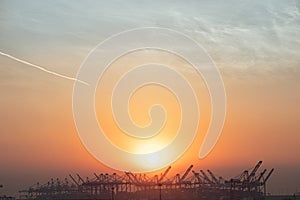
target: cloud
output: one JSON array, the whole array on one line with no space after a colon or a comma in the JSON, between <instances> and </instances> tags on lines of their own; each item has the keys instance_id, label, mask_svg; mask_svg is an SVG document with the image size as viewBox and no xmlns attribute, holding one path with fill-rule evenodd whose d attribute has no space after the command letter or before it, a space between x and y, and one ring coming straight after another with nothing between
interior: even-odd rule
<instances>
[{"instance_id":1,"label":"cloud","mask_svg":"<svg viewBox=\"0 0 300 200\"><path fill-rule=\"evenodd\" d=\"M300 30L300 20L299 5L294 1L288 1L284 2L283 1L240 1L218 2L222 5L209 4L202 1L198 8L197 13L192 9L188 10L176 8L169 11L168 15L173 17L173 25L176 29L181 30L188 34L194 38L205 47L219 67L225 70L229 69L234 70L250 71L258 73L278 72L278 74L285 70L288 72L297 71L300 63L300 40L299 36Z\"/></svg>"}]
</instances>

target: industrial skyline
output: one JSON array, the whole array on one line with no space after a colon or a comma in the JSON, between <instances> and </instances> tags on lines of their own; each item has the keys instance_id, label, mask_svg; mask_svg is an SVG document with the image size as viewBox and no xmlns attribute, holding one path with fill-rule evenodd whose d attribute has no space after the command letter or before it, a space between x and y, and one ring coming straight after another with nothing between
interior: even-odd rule
<instances>
[{"instance_id":1,"label":"industrial skyline","mask_svg":"<svg viewBox=\"0 0 300 200\"><path fill-rule=\"evenodd\" d=\"M105 173L98 174L94 173L94 177L84 179L79 174L73 175L69 174L69 177L62 179L50 179L47 183L43 184L38 183L25 190L21 190L19 198L26 200L45 199L49 198L62 200L67 199L121 199L173 199L228 199L232 200L250 198L258 200L263 199L270 195L267 192L267 182L275 169L268 170L266 169L259 171L262 161L259 161L250 171L245 170L237 176L226 180L222 177L217 177L209 168L206 172L202 170L198 171L193 171L193 164L185 170L183 174L178 173L174 176L168 178L168 174L171 169L170 165L164 172L159 175L148 176L147 174L127 172L120 174L115 173L111 174Z\"/></svg>"}]
</instances>

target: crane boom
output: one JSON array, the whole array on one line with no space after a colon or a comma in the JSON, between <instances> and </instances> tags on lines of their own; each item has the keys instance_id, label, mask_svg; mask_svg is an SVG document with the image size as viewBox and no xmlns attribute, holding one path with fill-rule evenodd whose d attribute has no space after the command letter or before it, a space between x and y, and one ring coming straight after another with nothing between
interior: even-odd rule
<instances>
[{"instance_id":1,"label":"crane boom","mask_svg":"<svg viewBox=\"0 0 300 200\"><path fill-rule=\"evenodd\" d=\"M95 172L94 174L98 181L99 179L100 181L100 178Z\"/></svg>"},{"instance_id":2,"label":"crane boom","mask_svg":"<svg viewBox=\"0 0 300 200\"><path fill-rule=\"evenodd\" d=\"M81 177L79 174L76 174L78 177L81 182L82 180L82 183L86 183L85 182Z\"/></svg>"},{"instance_id":3,"label":"crane boom","mask_svg":"<svg viewBox=\"0 0 300 200\"><path fill-rule=\"evenodd\" d=\"M125 172L125 173L132 183L134 182L134 181L129 172Z\"/></svg>"},{"instance_id":4,"label":"crane boom","mask_svg":"<svg viewBox=\"0 0 300 200\"><path fill-rule=\"evenodd\" d=\"M274 170L274 168L272 168L268 175L266 177L263 183L264 184L265 184L273 172Z\"/></svg>"},{"instance_id":5,"label":"crane boom","mask_svg":"<svg viewBox=\"0 0 300 200\"><path fill-rule=\"evenodd\" d=\"M126 174L130 179L133 183L139 183L139 182L136 176L131 172L126 172Z\"/></svg>"},{"instance_id":6,"label":"crane boom","mask_svg":"<svg viewBox=\"0 0 300 200\"><path fill-rule=\"evenodd\" d=\"M139 184L139 181L136 176L135 174L134 176L134 174L130 172L131 176L133 177L137 184L138 182Z\"/></svg>"},{"instance_id":7,"label":"crane boom","mask_svg":"<svg viewBox=\"0 0 300 200\"><path fill-rule=\"evenodd\" d=\"M70 173L69 176L76 185L79 186L79 184Z\"/></svg>"},{"instance_id":8,"label":"crane boom","mask_svg":"<svg viewBox=\"0 0 300 200\"><path fill-rule=\"evenodd\" d=\"M208 177L203 170L200 170L200 171L202 174L205 180L209 182L210 184L212 182Z\"/></svg>"},{"instance_id":9,"label":"crane boom","mask_svg":"<svg viewBox=\"0 0 300 200\"><path fill-rule=\"evenodd\" d=\"M193 170L192 172L196 178L198 182L198 183L202 183L202 181L199 175L199 173L198 173Z\"/></svg>"},{"instance_id":10,"label":"crane boom","mask_svg":"<svg viewBox=\"0 0 300 200\"><path fill-rule=\"evenodd\" d=\"M218 180L212 172L208 169L209 170L207 170L210 175L211 176L213 181L216 183L220 182Z\"/></svg>"},{"instance_id":11,"label":"crane boom","mask_svg":"<svg viewBox=\"0 0 300 200\"><path fill-rule=\"evenodd\" d=\"M159 179L158 182L161 182L165 177L167 175L171 168L171 167L170 165Z\"/></svg>"},{"instance_id":12,"label":"crane boom","mask_svg":"<svg viewBox=\"0 0 300 200\"><path fill-rule=\"evenodd\" d=\"M193 165L191 165L186 171L182 177L180 178L180 182L184 180L192 169L193 167Z\"/></svg>"},{"instance_id":13,"label":"crane boom","mask_svg":"<svg viewBox=\"0 0 300 200\"><path fill-rule=\"evenodd\" d=\"M263 176L266 172L268 170L264 169L262 173L261 171L261 173L257 180L259 182Z\"/></svg>"},{"instance_id":14,"label":"crane boom","mask_svg":"<svg viewBox=\"0 0 300 200\"><path fill-rule=\"evenodd\" d=\"M261 165L262 163L262 161L259 161L248 177L249 182L255 175L255 174Z\"/></svg>"}]
</instances>

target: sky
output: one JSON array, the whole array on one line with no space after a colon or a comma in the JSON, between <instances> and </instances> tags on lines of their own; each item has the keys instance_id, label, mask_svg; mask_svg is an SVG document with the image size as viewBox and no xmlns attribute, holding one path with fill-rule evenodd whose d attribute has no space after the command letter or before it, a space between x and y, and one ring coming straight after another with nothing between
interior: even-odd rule
<instances>
[{"instance_id":1,"label":"sky","mask_svg":"<svg viewBox=\"0 0 300 200\"><path fill-rule=\"evenodd\" d=\"M207 1L202 0L176 1L149 1L143 0L113 1L44 1L32 0L28 1L0 0L0 92L0 183L5 186L0 190L0 194L16 194L16 191L27 188L37 182L46 182L52 177L64 178L70 173L79 173L89 177L95 172L110 172L115 171L97 160L86 150L77 133L72 110L72 97L74 81L54 74L75 78L80 66L90 51L98 44L110 36L129 29L144 27L160 27L172 29L184 33L202 45L217 66L222 76L226 93L226 117L221 136L210 154L203 159L198 158L199 146L203 140L203 132L207 126L210 117L203 117L203 126L192 145L179 160L172 164L174 173L185 170L192 163L196 169L210 169L220 176L232 177L253 166L260 160L264 161L263 167L270 168L274 167L275 171L268 183L269 192L278 194L300 192L300 186L300 123L300 36L300 0L233 0L223 1L219 0ZM173 117L167 126L168 130L176 129L177 116L176 105L171 94L149 87L141 93L137 93L131 103L133 119L142 124L148 123L149 118L143 118L145 113L135 113L135 102L144 102L136 105L139 111L155 102L157 98L144 98L145 92L150 92L152 97L164 94L164 102ZM203 99L199 109L208 116L210 112L206 105L209 101L204 87L195 85L201 91L197 94ZM112 135L107 135L117 144L126 147L125 143L112 131ZM16 58L43 67L46 71L10 58L3 54L11 55ZM103 105L96 103L98 120L105 113ZM103 126L107 130L116 130L108 117ZM105 95L100 91L95 95L96 102L101 102ZM109 74L116 75L116 71L107 72L107 79L111 78ZM191 72L186 75L194 77L195 73ZM177 61L178 69L182 61Z\"/></svg>"}]
</instances>

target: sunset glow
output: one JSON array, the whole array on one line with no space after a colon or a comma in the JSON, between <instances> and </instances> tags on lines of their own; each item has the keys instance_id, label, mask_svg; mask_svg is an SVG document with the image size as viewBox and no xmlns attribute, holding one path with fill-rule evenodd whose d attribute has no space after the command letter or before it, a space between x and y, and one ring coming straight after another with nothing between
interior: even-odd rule
<instances>
[{"instance_id":1,"label":"sunset glow","mask_svg":"<svg viewBox=\"0 0 300 200\"><path fill-rule=\"evenodd\" d=\"M157 1L74 1L16 1L0 0L0 148L0 184L5 186L0 191L0 197L5 194L12 194L37 182L43 183L52 178L63 178L72 173L81 173L84 178L98 173L146 172L150 174L161 174L171 164L170 176L183 171L193 163L195 170L210 169L227 177L235 177L241 171L263 159L266 168L275 167L274 175L268 184L268 191L273 194L296 193L300 191L300 122L300 39L300 3L292 0L214 1L191 0L187 2ZM211 70L206 59L202 57L204 73L200 74L184 56L175 52L156 48L133 49L111 61L102 74L96 77L97 71L90 66L104 67L97 64L117 51L124 52L131 38L138 43L142 35L130 38L110 51L105 51L99 59L88 60L89 56L105 41L124 32L146 27L159 27L165 30L173 30L186 35L201 46L218 70L225 89L226 99L214 102L204 74ZM225 122L219 138L208 155L200 159L199 152L210 129L216 110L221 107L214 107L217 102L226 104ZM157 40L158 36L167 36L164 32L160 35L152 30L154 36L145 42L174 46L181 44L181 40ZM146 82L151 75L176 86L176 91L156 82ZM198 58L200 53L193 51L190 46L179 45L181 51L188 52L191 58ZM184 145L175 142L179 131L189 136L180 138ZM148 83L136 88L131 85L135 81ZM86 74L90 74L93 80L81 79ZM82 138L82 129L90 140ZM79 125L77 119L84 115L93 117L82 117ZM108 158L109 162L102 162L100 158ZM194 91L195 99L191 98L190 91ZM217 89L217 81L210 84ZM184 122L183 115L191 116ZM181 129L183 123L191 125ZM124 89L128 88L136 89L129 92ZM131 96L123 102L123 96ZM125 156L120 156L119 151L123 151ZM121 114L125 110L129 117ZM116 151L109 149L110 144ZM182 95L188 99L182 100ZM194 139L192 134L196 130Z\"/></svg>"}]
</instances>

